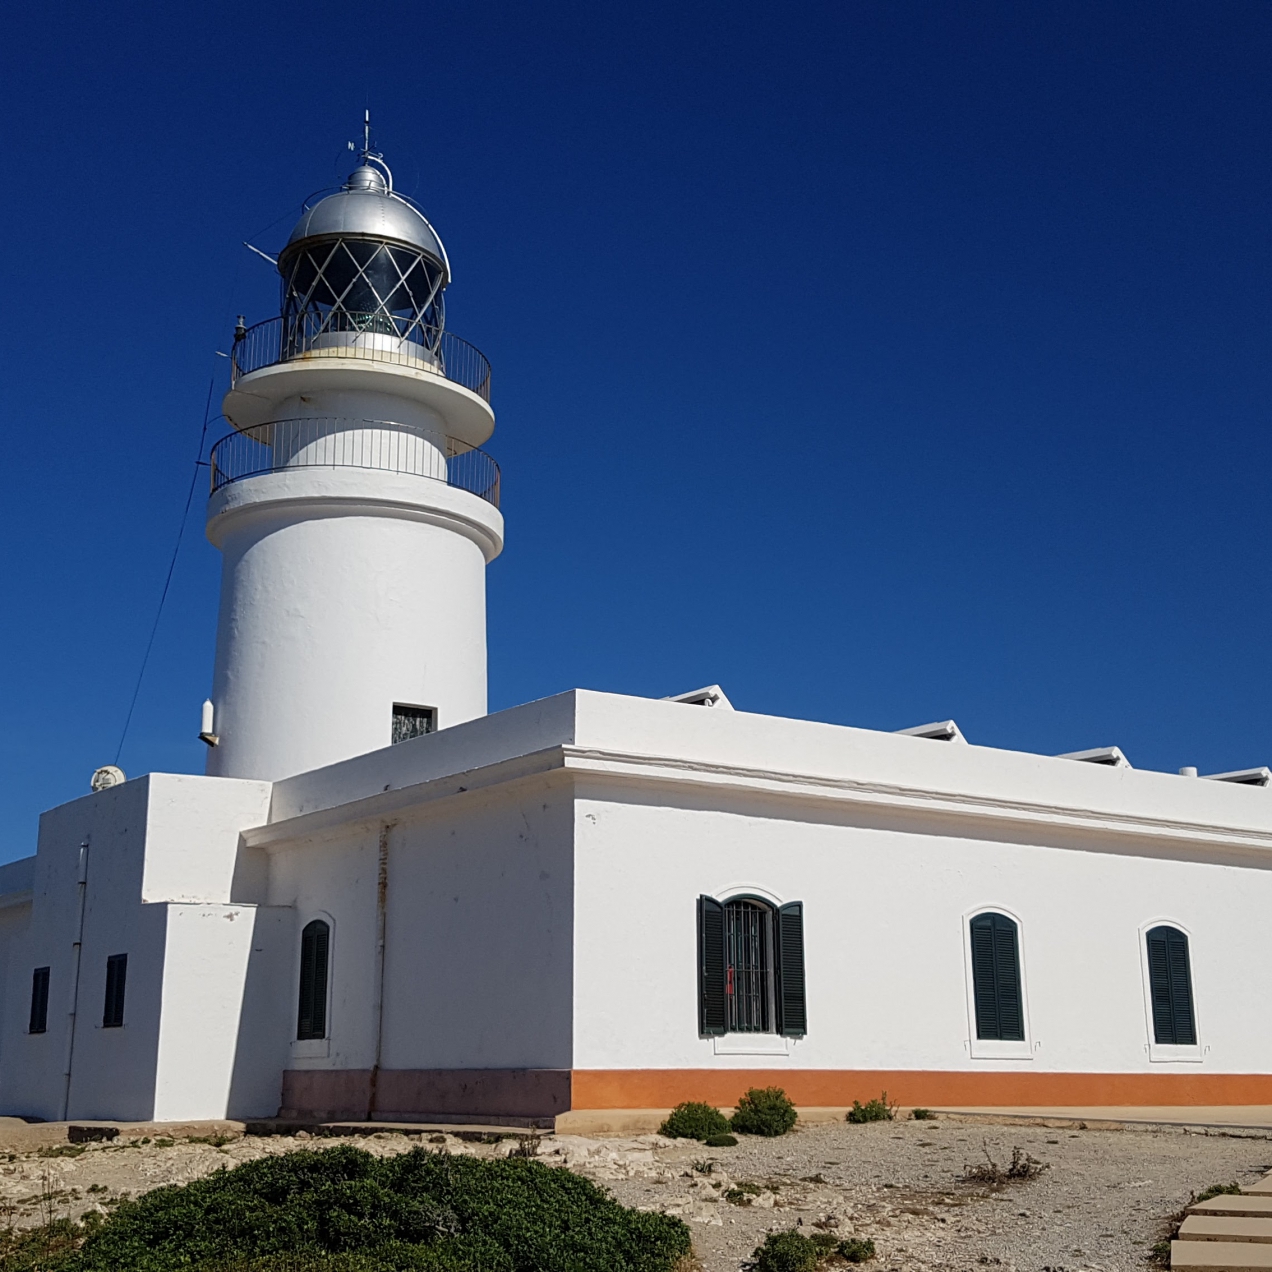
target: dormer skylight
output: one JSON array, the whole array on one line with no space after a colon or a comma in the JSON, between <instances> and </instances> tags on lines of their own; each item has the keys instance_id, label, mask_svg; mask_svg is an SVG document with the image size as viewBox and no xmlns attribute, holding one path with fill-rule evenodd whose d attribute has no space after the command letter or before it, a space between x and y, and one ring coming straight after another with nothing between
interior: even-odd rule
<instances>
[{"instance_id":1,"label":"dormer skylight","mask_svg":"<svg viewBox=\"0 0 1272 1272\"><path fill-rule=\"evenodd\" d=\"M1202 775L1208 780L1221 781L1251 786L1266 787L1272 782L1272 769L1266 766L1261 766L1253 768L1210 775Z\"/></svg>"},{"instance_id":2,"label":"dormer skylight","mask_svg":"<svg viewBox=\"0 0 1272 1272\"><path fill-rule=\"evenodd\" d=\"M897 734L958 743L967 744L967 740L953 719L897 730Z\"/></svg>"},{"instance_id":3,"label":"dormer skylight","mask_svg":"<svg viewBox=\"0 0 1272 1272\"><path fill-rule=\"evenodd\" d=\"M1111 746L1064 754L1057 757L1118 768L1129 768L1133 767L1119 747Z\"/></svg>"},{"instance_id":4,"label":"dormer skylight","mask_svg":"<svg viewBox=\"0 0 1272 1272\"><path fill-rule=\"evenodd\" d=\"M674 702L733 710L733 706L719 685L711 685L683 694L669 696L662 700Z\"/></svg>"}]
</instances>

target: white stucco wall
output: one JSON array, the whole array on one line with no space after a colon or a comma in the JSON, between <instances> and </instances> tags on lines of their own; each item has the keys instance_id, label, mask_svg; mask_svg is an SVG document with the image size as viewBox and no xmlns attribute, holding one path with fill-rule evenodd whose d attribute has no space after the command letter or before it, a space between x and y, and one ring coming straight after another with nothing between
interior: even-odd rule
<instances>
[{"instance_id":1,"label":"white stucco wall","mask_svg":"<svg viewBox=\"0 0 1272 1272\"><path fill-rule=\"evenodd\" d=\"M389 1069L569 1067L570 1055L572 820L568 795L538 780L515 790L474 793L395 819L389 830L383 1066ZM270 903L293 907L296 916L290 977L293 1035L300 929L310 918L323 917L332 925L329 1044L292 1043L291 1068L366 1069L373 1063L376 902L380 825L373 822L319 838L288 844L271 851Z\"/></svg>"},{"instance_id":2,"label":"white stucco wall","mask_svg":"<svg viewBox=\"0 0 1272 1272\"><path fill-rule=\"evenodd\" d=\"M294 918L287 909L237 905L184 904L168 906L159 1035L154 1085L154 1118L161 1120L267 1117L277 1112L282 1073L287 1060L286 1035L281 1020L290 1004L279 970L289 950Z\"/></svg>"},{"instance_id":3,"label":"white stucco wall","mask_svg":"<svg viewBox=\"0 0 1272 1272\"><path fill-rule=\"evenodd\" d=\"M219 779L191 775L155 774L148 778L147 828L141 895L142 901L223 902L256 898L239 896L234 885L239 859L239 834L242 829L263 824L268 818L271 790L269 782Z\"/></svg>"},{"instance_id":4,"label":"white stucco wall","mask_svg":"<svg viewBox=\"0 0 1272 1272\"><path fill-rule=\"evenodd\" d=\"M261 1103L258 1077L245 1086L234 1076L238 1042L235 1031L210 1039L207 1027L186 1027L201 992L203 1010L217 1023L240 1019L246 969L252 958L253 907L236 907L243 917L237 930L227 923L216 939L195 939L187 905L168 906L169 900L203 901L202 911L226 911L236 873L240 831L265 819L269 800L269 784L167 775L151 775L65 804L43 815L34 867L29 926L9 943L7 986L0 1023L0 1106L5 1112L49 1118L69 1117L142 1119L154 1116L156 1107L190 1107L190 1089L202 1082L203 1116L222 1116L231 1088L251 1089L250 1102ZM128 956L123 1026L103 1027L106 959L120 952ZM44 1034L27 1033L32 968L50 967L48 1027ZM78 993L73 992L82 853L86 854ZM69 1045L72 1006L75 1010L73 1047Z\"/></svg>"},{"instance_id":5,"label":"white stucco wall","mask_svg":"<svg viewBox=\"0 0 1272 1272\"><path fill-rule=\"evenodd\" d=\"M224 554L212 700L219 743L208 755L208 774L277 780L389 745L394 702L435 708L440 729L456 725L486 712L485 564L502 543L502 520L497 510L476 496L426 477L349 469L301 469L251 477L218 491L209 507L209 536Z\"/></svg>"},{"instance_id":6,"label":"white stucco wall","mask_svg":"<svg viewBox=\"0 0 1272 1272\"><path fill-rule=\"evenodd\" d=\"M1272 791L807 722L577 691L278 783L264 837L272 841L273 901L334 915L337 956L369 986L376 825L393 823L385 1065L406 1068L556 1065L585 1069L742 1068L1008 1070L1067 1072L1261 1072L1272 1038L1264 1013L1249 1010L1263 909L1272 887ZM695 903L700 892L723 897L744 893L805 903L810 1034L803 1041L697 1037ZM1020 921L1029 1036L1027 1046L984 1047L971 1036L965 923L980 908L999 908ZM1195 1055L1169 1057L1150 1047L1141 950L1144 930L1169 921L1190 933L1200 1042ZM519 948L540 946L563 901L573 915L571 968L526 961L523 1003L571 989L573 1019L542 1048L503 979ZM564 859L572 879L569 899L536 891L535 862ZM331 1053L311 1063L361 1067L368 1052L344 1044L336 1011ZM391 969L410 966L416 981L402 995ZM537 780L549 794L537 802L519 793ZM414 921L404 926L393 907L410 905ZM575 799L568 821L554 810ZM560 865L537 867L559 880ZM486 1019L505 1022L488 1036Z\"/></svg>"},{"instance_id":7,"label":"white stucco wall","mask_svg":"<svg viewBox=\"0 0 1272 1272\"><path fill-rule=\"evenodd\" d=\"M575 1066L583 1069L652 1068L964 1069L1029 1067L1056 1072L1265 1071L1272 1052L1272 996L1259 974L1272 871L1260 869L911 833L794 818L775 809L769 816L588 799L577 805L575 1013ZM698 1038L695 902L704 893L721 899L749 893L775 902L804 901L809 1026L805 1040ZM968 918L981 909L998 909L1019 920L1029 1037L1028 1058L976 1057L965 956ZM1189 933L1200 1047L1194 1061L1161 1064L1151 1059L1141 946L1144 930L1157 922L1170 922ZM640 915L640 956L614 937L617 915Z\"/></svg>"}]
</instances>

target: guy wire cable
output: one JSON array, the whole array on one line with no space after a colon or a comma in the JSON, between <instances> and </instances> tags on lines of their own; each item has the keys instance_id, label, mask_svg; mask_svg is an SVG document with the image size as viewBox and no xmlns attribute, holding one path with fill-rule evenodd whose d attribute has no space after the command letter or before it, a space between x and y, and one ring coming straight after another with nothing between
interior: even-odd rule
<instances>
[{"instance_id":1,"label":"guy wire cable","mask_svg":"<svg viewBox=\"0 0 1272 1272\"><path fill-rule=\"evenodd\" d=\"M156 635L172 579L200 470L203 465L202 456L209 423L210 408L215 382L215 374L210 380L208 389L198 452L173 552L149 637L117 750L114 763L118 765Z\"/></svg>"}]
</instances>

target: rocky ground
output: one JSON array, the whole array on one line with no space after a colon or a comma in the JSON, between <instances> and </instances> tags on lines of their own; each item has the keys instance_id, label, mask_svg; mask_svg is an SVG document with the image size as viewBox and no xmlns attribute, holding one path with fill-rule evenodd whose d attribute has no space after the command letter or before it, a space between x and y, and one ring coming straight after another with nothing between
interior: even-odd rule
<instances>
[{"instance_id":1,"label":"rocky ground","mask_svg":"<svg viewBox=\"0 0 1272 1272\"><path fill-rule=\"evenodd\" d=\"M1167 1217L1187 1202L1191 1193L1216 1183L1250 1182L1272 1167L1272 1144L1263 1136L1207 1135L1168 1129L1049 1129L944 1120L814 1125L773 1141L744 1137L736 1148L713 1149L651 1135L632 1138L560 1136L482 1144L442 1135L384 1134L338 1141L292 1137L124 1138L105 1144L56 1144L29 1151L0 1152L0 1217L23 1226L96 1208L108 1211L120 1198L165 1184L187 1182L223 1166L296 1149L351 1143L377 1154L398 1153L422 1142L435 1151L491 1155L531 1151L546 1163L567 1166L599 1182L626 1204L678 1214L689 1223L704 1272L736 1272L768 1230L797 1227L872 1238L878 1246L877 1272L950 1272L989 1267L1024 1272L1142 1269ZM968 1167L991 1159L1006 1168L1015 1147L1047 1166L1036 1178L996 1185L964 1180Z\"/></svg>"}]
</instances>

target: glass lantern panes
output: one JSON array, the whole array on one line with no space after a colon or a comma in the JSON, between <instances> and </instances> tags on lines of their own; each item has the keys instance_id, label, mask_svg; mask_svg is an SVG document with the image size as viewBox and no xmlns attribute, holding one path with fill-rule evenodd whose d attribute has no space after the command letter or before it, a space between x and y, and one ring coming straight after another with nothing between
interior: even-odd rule
<instances>
[{"instance_id":1,"label":"glass lantern panes","mask_svg":"<svg viewBox=\"0 0 1272 1272\"><path fill-rule=\"evenodd\" d=\"M334 333L370 333L402 339L435 356L444 326L444 275L441 263L418 249L372 239L338 237L305 241L304 247L282 261L285 356L295 356L308 350L322 337Z\"/></svg>"}]
</instances>

